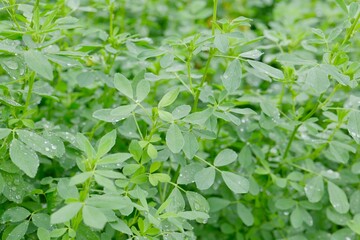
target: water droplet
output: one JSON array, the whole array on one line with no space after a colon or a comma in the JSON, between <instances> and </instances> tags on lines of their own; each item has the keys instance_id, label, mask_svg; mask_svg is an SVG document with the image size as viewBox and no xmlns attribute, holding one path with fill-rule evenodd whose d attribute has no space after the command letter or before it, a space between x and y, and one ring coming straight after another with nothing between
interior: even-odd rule
<instances>
[{"instance_id":1,"label":"water droplet","mask_svg":"<svg viewBox=\"0 0 360 240\"><path fill-rule=\"evenodd\" d=\"M55 150L58 148L54 145L51 145L51 147L54 151Z\"/></svg>"},{"instance_id":2,"label":"water droplet","mask_svg":"<svg viewBox=\"0 0 360 240\"><path fill-rule=\"evenodd\" d=\"M49 151L51 150L47 147L46 146L45 151Z\"/></svg>"},{"instance_id":3,"label":"water droplet","mask_svg":"<svg viewBox=\"0 0 360 240\"><path fill-rule=\"evenodd\" d=\"M15 70L19 67L18 63L14 61L9 60L4 62L6 66L10 69Z\"/></svg>"},{"instance_id":4,"label":"water droplet","mask_svg":"<svg viewBox=\"0 0 360 240\"><path fill-rule=\"evenodd\" d=\"M20 184L20 180L18 179L14 179L14 185L19 185Z\"/></svg>"}]
</instances>

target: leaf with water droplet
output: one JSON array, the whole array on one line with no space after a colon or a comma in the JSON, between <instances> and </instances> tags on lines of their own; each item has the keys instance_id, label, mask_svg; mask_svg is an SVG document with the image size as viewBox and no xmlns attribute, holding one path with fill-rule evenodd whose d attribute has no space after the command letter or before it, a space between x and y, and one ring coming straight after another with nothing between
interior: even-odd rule
<instances>
[{"instance_id":1,"label":"leaf with water droplet","mask_svg":"<svg viewBox=\"0 0 360 240\"><path fill-rule=\"evenodd\" d=\"M330 202L337 212L342 213L344 213L343 214L348 212L350 206L349 205L348 199L345 193L342 189L332 182L330 181L328 181L328 190Z\"/></svg>"},{"instance_id":2,"label":"leaf with water droplet","mask_svg":"<svg viewBox=\"0 0 360 240\"><path fill-rule=\"evenodd\" d=\"M263 52L260 51L256 49L255 50L251 50L240 54L239 56L244 58L253 59L257 59L264 54L263 53Z\"/></svg>"},{"instance_id":3,"label":"leaf with water droplet","mask_svg":"<svg viewBox=\"0 0 360 240\"><path fill-rule=\"evenodd\" d=\"M284 75L282 71L262 62L254 61L250 60L246 61L256 70L267 75L276 79L284 79Z\"/></svg>"},{"instance_id":4,"label":"leaf with water droplet","mask_svg":"<svg viewBox=\"0 0 360 240\"><path fill-rule=\"evenodd\" d=\"M150 91L150 84L148 80L142 80L137 84L136 89L136 98L138 102L142 102L148 95Z\"/></svg>"},{"instance_id":5,"label":"leaf with water droplet","mask_svg":"<svg viewBox=\"0 0 360 240\"><path fill-rule=\"evenodd\" d=\"M181 131L177 125L175 124L171 124L166 134L166 143L170 150L174 153L179 153L182 149L185 143L184 138Z\"/></svg>"},{"instance_id":6,"label":"leaf with water droplet","mask_svg":"<svg viewBox=\"0 0 360 240\"><path fill-rule=\"evenodd\" d=\"M348 119L347 128L349 133L356 142L358 144L360 144L360 112L356 111L353 111L349 114Z\"/></svg>"},{"instance_id":7,"label":"leaf with water droplet","mask_svg":"<svg viewBox=\"0 0 360 240\"><path fill-rule=\"evenodd\" d=\"M24 58L25 62L30 69L34 71L41 76L49 80L53 80L53 67L45 56L39 51L32 49L29 50L24 52Z\"/></svg>"},{"instance_id":8,"label":"leaf with water droplet","mask_svg":"<svg viewBox=\"0 0 360 240\"><path fill-rule=\"evenodd\" d=\"M323 177L321 176L315 176L307 182L304 189L305 191L305 193L309 201L310 202L314 203L319 201L321 200L324 193L324 188Z\"/></svg>"},{"instance_id":9,"label":"leaf with water droplet","mask_svg":"<svg viewBox=\"0 0 360 240\"><path fill-rule=\"evenodd\" d=\"M84 206L82 210L84 223L89 226L96 229L103 229L107 221L107 219L104 213L99 209L94 207L88 206Z\"/></svg>"},{"instance_id":10,"label":"leaf with water droplet","mask_svg":"<svg viewBox=\"0 0 360 240\"><path fill-rule=\"evenodd\" d=\"M22 221L27 218L30 214L30 212L26 209L22 207L11 207L13 208L9 208L3 213L2 217L2 221L5 222L18 222Z\"/></svg>"},{"instance_id":11,"label":"leaf with water droplet","mask_svg":"<svg viewBox=\"0 0 360 240\"><path fill-rule=\"evenodd\" d=\"M15 227L9 234L6 239L7 240L19 240L23 238L27 231L29 225L29 221L24 221Z\"/></svg>"},{"instance_id":12,"label":"leaf with water droplet","mask_svg":"<svg viewBox=\"0 0 360 240\"><path fill-rule=\"evenodd\" d=\"M224 166L228 165L236 160L238 156L236 152L231 149L225 149L221 151L220 151L216 157L214 161L214 165L218 167L223 166Z\"/></svg>"},{"instance_id":13,"label":"leaf with water droplet","mask_svg":"<svg viewBox=\"0 0 360 240\"><path fill-rule=\"evenodd\" d=\"M60 140L55 141L54 144L50 136L49 139L43 137L34 132L29 131L25 130L17 130L16 132L19 137L19 139L29 147L38 152L50 158L54 158L55 156L59 157L63 155L64 153L64 149L57 148L57 145L59 145L58 141L60 141L60 144L62 144Z\"/></svg>"},{"instance_id":14,"label":"leaf with water droplet","mask_svg":"<svg viewBox=\"0 0 360 240\"><path fill-rule=\"evenodd\" d=\"M117 90L126 96L132 99L133 99L133 89L130 81L123 75L119 73L116 73L114 76L114 85Z\"/></svg>"},{"instance_id":15,"label":"leaf with water droplet","mask_svg":"<svg viewBox=\"0 0 360 240\"><path fill-rule=\"evenodd\" d=\"M211 187L213 184L215 180L215 177L216 173L214 168L213 167L209 167L203 169L197 173L196 173L195 177L195 181L197 188L201 190L205 190Z\"/></svg>"},{"instance_id":16,"label":"leaf with water droplet","mask_svg":"<svg viewBox=\"0 0 360 240\"><path fill-rule=\"evenodd\" d=\"M32 178L36 175L39 165L39 159L35 152L31 149L16 139L13 139L10 145L10 157L13 163L27 175Z\"/></svg>"},{"instance_id":17,"label":"leaf with water droplet","mask_svg":"<svg viewBox=\"0 0 360 240\"><path fill-rule=\"evenodd\" d=\"M245 177L235 174L231 172L226 171L222 171L221 174L224 181L227 186L235 193L247 193L249 190L249 181Z\"/></svg>"},{"instance_id":18,"label":"leaf with water droplet","mask_svg":"<svg viewBox=\"0 0 360 240\"><path fill-rule=\"evenodd\" d=\"M115 144L116 138L116 130L112 130L112 131L104 135L99 141L99 142L97 150L96 157L99 158L103 157L106 153L108 153Z\"/></svg>"},{"instance_id":19,"label":"leaf with water droplet","mask_svg":"<svg viewBox=\"0 0 360 240\"><path fill-rule=\"evenodd\" d=\"M237 90L240 86L242 77L242 67L239 61L239 60L236 59L232 61L227 68L221 79L224 86L228 93L232 93Z\"/></svg>"},{"instance_id":20,"label":"leaf with water droplet","mask_svg":"<svg viewBox=\"0 0 360 240\"><path fill-rule=\"evenodd\" d=\"M228 37L224 34L216 34L214 40L214 45L220 52L225 53L228 51L229 47L229 42Z\"/></svg>"},{"instance_id":21,"label":"leaf with water droplet","mask_svg":"<svg viewBox=\"0 0 360 240\"><path fill-rule=\"evenodd\" d=\"M78 202L74 202L76 203L71 203L61 208L52 214L50 218L52 224L64 223L72 219L79 211L82 208L83 204Z\"/></svg>"},{"instance_id":22,"label":"leaf with water droplet","mask_svg":"<svg viewBox=\"0 0 360 240\"><path fill-rule=\"evenodd\" d=\"M199 145L195 135L191 132L187 133L184 133L184 144L183 151L188 159L192 159L195 155L199 149Z\"/></svg>"},{"instance_id":23,"label":"leaf with water droplet","mask_svg":"<svg viewBox=\"0 0 360 240\"><path fill-rule=\"evenodd\" d=\"M179 176L177 182L179 184L189 184L194 182L195 180L196 175L199 171L203 169L203 167L198 163L193 163L186 165L181 168Z\"/></svg>"}]
</instances>

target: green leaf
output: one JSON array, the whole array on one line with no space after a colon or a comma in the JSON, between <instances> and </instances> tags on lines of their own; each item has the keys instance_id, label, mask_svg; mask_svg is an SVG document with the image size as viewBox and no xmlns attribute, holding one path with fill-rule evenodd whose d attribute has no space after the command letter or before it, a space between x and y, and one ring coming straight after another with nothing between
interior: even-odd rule
<instances>
[{"instance_id":1,"label":"green leaf","mask_svg":"<svg viewBox=\"0 0 360 240\"><path fill-rule=\"evenodd\" d=\"M255 50L251 50L240 54L239 56L245 58L252 59L256 59L260 58L263 54L264 53L256 49Z\"/></svg>"},{"instance_id":2,"label":"green leaf","mask_svg":"<svg viewBox=\"0 0 360 240\"><path fill-rule=\"evenodd\" d=\"M174 212L176 213L184 210L185 208L185 201L180 191L176 188L174 188L168 198L168 199L170 202L170 203L166 208L166 212Z\"/></svg>"},{"instance_id":3,"label":"green leaf","mask_svg":"<svg viewBox=\"0 0 360 240\"><path fill-rule=\"evenodd\" d=\"M172 114L173 118L178 119L180 119L186 116L190 113L191 109L192 108L188 105L181 105L177 107L172 111Z\"/></svg>"},{"instance_id":4,"label":"green leaf","mask_svg":"<svg viewBox=\"0 0 360 240\"><path fill-rule=\"evenodd\" d=\"M179 92L179 88L176 88L166 93L162 98L158 104L158 108L162 108L166 107L170 105L175 101L178 96Z\"/></svg>"},{"instance_id":5,"label":"green leaf","mask_svg":"<svg viewBox=\"0 0 360 240\"><path fill-rule=\"evenodd\" d=\"M158 111L159 117L160 119L166 122L172 123L174 120L174 119L171 113L170 113L166 111L160 110Z\"/></svg>"},{"instance_id":6,"label":"green leaf","mask_svg":"<svg viewBox=\"0 0 360 240\"><path fill-rule=\"evenodd\" d=\"M347 5L346 4L344 0L335 0L338 5L347 13L348 13Z\"/></svg>"},{"instance_id":7,"label":"green leaf","mask_svg":"<svg viewBox=\"0 0 360 240\"><path fill-rule=\"evenodd\" d=\"M230 201L226 199L215 197L212 197L207 199L208 203L209 202L210 209L210 213L219 211L225 208L231 204L231 201Z\"/></svg>"},{"instance_id":8,"label":"green leaf","mask_svg":"<svg viewBox=\"0 0 360 240\"><path fill-rule=\"evenodd\" d=\"M239 60L235 59L230 63L222 77L222 82L225 88L229 93L233 93L235 91L240 87L242 75L242 68L240 63Z\"/></svg>"},{"instance_id":9,"label":"green leaf","mask_svg":"<svg viewBox=\"0 0 360 240\"><path fill-rule=\"evenodd\" d=\"M67 199L71 198L76 199L80 198L79 197L78 189L74 185L70 185L70 180L66 178L61 178L63 179L60 179L57 185L57 191L60 197L66 200Z\"/></svg>"},{"instance_id":10,"label":"green leaf","mask_svg":"<svg viewBox=\"0 0 360 240\"><path fill-rule=\"evenodd\" d=\"M34 71L41 76L49 80L53 80L53 68L52 66L46 57L40 52L36 50L31 49L29 50L24 52L24 58L25 62L30 69Z\"/></svg>"},{"instance_id":11,"label":"green leaf","mask_svg":"<svg viewBox=\"0 0 360 240\"><path fill-rule=\"evenodd\" d=\"M93 158L95 154L95 150L92 146L90 142L83 134L79 133L77 133L76 136L76 141L78 145L80 150L81 150L86 154L87 158L91 159Z\"/></svg>"},{"instance_id":12,"label":"green leaf","mask_svg":"<svg viewBox=\"0 0 360 240\"><path fill-rule=\"evenodd\" d=\"M123 75L119 73L116 73L114 76L114 85L117 90L126 96L132 99L133 99L133 89L130 81Z\"/></svg>"},{"instance_id":13,"label":"green leaf","mask_svg":"<svg viewBox=\"0 0 360 240\"><path fill-rule=\"evenodd\" d=\"M330 83L327 74L323 71L318 66L310 69L307 73L305 79L305 83L312 88L317 95L319 95L324 92L330 87Z\"/></svg>"},{"instance_id":14,"label":"green leaf","mask_svg":"<svg viewBox=\"0 0 360 240\"><path fill-rule=\"evenodd\" d=\"M108 179L107 177L103 177L102 175L96 174L94 176L95 181L101 186L103 186L103 187L113 191L116 191L116 188L114 184L113 180Z\"/></svg>"},{"instance_id":15,"label":"green leaf","mask_svg":"<svg viewBox=\"0 0 360 240\"><path fill-rule=\"evenodd\" d=\"M157 150L153 144L149 144L147 147L147 153L151 159L156 159L158 157L158 153Z\"/></svg>"},{"instance_id":16,"label":"green leaf","mask_svg":"<svg viewBox=\"0 0 360 240\"><path fill-rule=\"evenodd\" d=\"M354 191L351 195L350 200L350 209L353 214L356 214L360 213L360 191L358 190Z\"/></svg>"},{"instance_id":17,"label":"green leaf","mask_svg":"<svg viewBox=\"0 0 360 240\"><path fill-rule=\"evenodd\" d=\"M29 221L25 221L21 223L14 228L7 237L6 240L21 240L23 238L27 231L29 225Z\"/></svg>"},{"instance_id":18,"label":"green leaf","mask_svg":"<svg viewBox=\"0 0 360 240\"><path fill-rule=\"evenodd\" d=\"M111 154L106 156L102 158L98 161L98 165L115 164L123 163L124 162L130 158L132 157L132 155L128 153L114 153L116 154Z\"/></svg>"},{"instance_id":19,"label":"green leaf","mask_svg":"<svg viewBox=\"0 0 360 240\"><path fill-rule=\"evenodd\" d=\"M316 176L314 177L308 181L304 189L305 191L305 193L309 201L313 203L318 202L321 200L324 193L324 185L322 176Z\"/></svg>"},{"instance_id":20,"label":"green leaf","mask_svg":"<svg viewBox=\"0 0 360 240\"><path fill-rule=\"evenodd\" d=\"M0 140L5 138L10 134L12 130L7 128L0 128Z\"/></svg>"},{"instance_id":21,"label":"green leaf","mask_svg":"<svg viewBox=\"0 0 360 240\"><path fill-rule=\"evenodd\" d=\"M209 212L210 208L209 204L205 198L197 192L187 191L186 194L186 196L188 200L190 206L193 211Z\"/></svg>"},{"instance_id":22,"label":"green leaf","mask_svg":"<svg viewBox=\"0 0 360 240\"><path fill-rule=\"evenodd\" d=\"M217 155L214 161L214 165L218 167L223 166L224 166L228 165L236 160L238 156L236 152L230 149L224 149Z\"/></svg>"},{"instance_id":23,"label":"green leaf","mask_svg":"<svg viewBox=\"0 0 360 240\"><path fill-rule=\"evenodd\" d=\"M347 224L350 229L357 234L360 235L360 214L356 214L353 219L348 222Z\"/></svg>"},{"instance_id":24,"label":"green leaf","mask_svg":"<svg viewBox=\"0 0 360 240\"><path fill-rule=\"evenodd\" d=\"M199 149L199 145L195 135L191 132L187 133L184 133L184 143L183 150L185 154L185 155L188 159L192 159L195 155Z\"/></svg>"},{"instance_id":25,"label":"green leaf","mask_svg":"<svg viewBox=\"0 0 360 240\"><path fill-rule=\"evenodd\" d=\"M166 68L170 66L171 66L174 61L174 55L170 53L168 53L161 57L160 61L160 65L162 68Z\"/></svg>"},{"instance_id":26,"label":"green leaf","mask_svg":"<svg viewBox=\"0 0 360 240\"><path fill-rule=\"evenodd\" d=\"M303 218L301 210L299 207L296 207L292 212L290 216L290 221L292 226L296 229L296 228L300 228L302 226Z\"/></svg>"},{"instance_id":27,"label":"green leaf","mask_svg":"<svg viewBox=\"0 0 360 240\"><path fill-rule=\"evenodd\" d=\"M137 85L136 90L136 98L138 102L142 102L148 95L150 91L150 85L149 81L145 80L141 80Z\"/></svg>"},{"instance_id":28,"label":"green leaf","mask_svg":"<svg viewBox=\"0 0 360 240\"><path fill-rule=\"evenodd\" d=\"M103 229L107 221L107 219L103 212L99 209L94 207L85 205L82 210L83 218L84 223L88 226L97 229Z\"/></svg>"},{"instance_id":29,"label":"green leaf","mask_svg":"<svg viewBox=\"0 0 360 240\"><path fill-rule=\"evenodd\" d=\"M214 168L210 167L206 168L205 168L198 172L195 176L195 181L197 188L201 190L205 190L211 187L213 184L215 180L215 178L216 172Z\"/></svg>"},{"instance_id":30,"label":"green leaf","mask_svg":"<svg viewBox=\"0 0 360 240\"><path fill-rule=\"evenodd\" d=\"M98 110L93 113L93 117L102 121L114 123L115 122L117 122L127 118L130 114L132 112L129 112L123 115L113 115L113 111L116 109L102 109Z\"/></svg>"},{"instance_id":31,"label":"green leaf","mask_svg":"<svg viewBox=\"0 0 360 240\"><path fill-rule=\"evenodd\" d=\"M22 207L11 207L13 208L9 208L3 213L2 217L2 221L5 222L19 222L25 220L30 214L30 212L26 209Z\"/></svg>"},{"instance_id":32,"label":"green leaf","mask_svg":"<svg viewBox=\"0 0 360 240\"><path fill-rule=\"evenodd\" d=\"M260 104L261 110L268 116L272 118L273 118L277 119L280 115L279 110L275 107L273 103L269 101L261 101Z\"/></svg>"},{"instance_id":33,"label":"green leaf","mask_svg":"<svg viewBox=\"0 0 360 240\"><path fill-rule=\"evenodd\" d=\"M277 209L284 210L288 210L292 208L296 205L296 203L293 199L281 198L280 199L276 199L275 202L275 206Z\"/></svg>"},{"instance_id":34,"label":"green leaf","mask_svg":"<svg viewBox=\"0 0 360 240\"><path fill-rule=\"evenodd\" d=\"M135 104L129 104L131 105L126 105L120 106L110 111L110 115L116 117L117 121L124 119L130 116L131 113L136 109L137 105Z\"/></svg>"},{"instance_id":35,"label":"green leaf","mask_svg":"<svg viewBox=\"0 0 360 240\"><path fill-rule=\"evenodd\" d=\"M223 179L225 183L233 192L238 194L241 193L247 193L249 190L249 180L239 175L235 174L231 172L226 171L222 171L221 174Z\"/></svg>"},{"instance_id":36,"label":"green leaf","mask_svg":"<svg viewBox=\"0 0 360 240\"><path fill-rule=\"evenodd\" d=\"M60 157L64 154L63 147L61 150L56 141L54 141L43 137L33 132L32 132L25 130L17 130L16 132L19 137L19 141L20 140L35 151L40 153L50 158L54 158L55 156Z\"/></svg>"},{"instance_id":37,"label":"green leaf","mask_svg":"<svg viewBox=\"0 0 360 240\"><path fill-rule=\"evenodd\" d=\"M153 186L157 186L158 184L158 182L162 182L162 183L166 182L170 182L171 180L170 176L168 174L160 173L154 173L149 175L149 181Z\"/></svg>"},{"instance_id":38,"label":"green leaf","mask_svg":"<svg viewBox=\"0 0 360 240\"><path fill-rule=\"evenodd\" d=\"M36 214L32 214L32 223L36 226L40 228L50 229L51 227L50 220L50 216L48 214L42 213L34 213Z\"/></svg>"},{"instance_id":39,"label":"green leaf","mask_svg":"<svg viewBox=\"0 0 360 240\"><path fill-rule=\"evenodd\" d=\"M131 230L126 223L122 220L118 219L115 223L110 223L111 227L116 230L123 233L130 235L132 235L132 231Z\"/></svg>"},{"instance_id":40,"label":"green leaf","mask_svg":"<svg viewBox=\"0 0 360 240\"><path fill-rule=\"evenodd\" d=\"M349 133L356 142L358 144L360 144L360 112L356 111L351 111L348 118L347 128Z\"/></svg>"},{"instance_id":41,"label":"green leaf","mask_svg":"<svg viewBox=\"0 0 360 240\"><path fill-rule=\"evenodd\" d=\"M228 51L229 47L229 41L226 35L222 34L216 34L214 40L214 45L220 52L225 53Z\"/></svg>"},{"instance_id":42,"label":"green leaf","mask_svg":"<svg viewBox=\"0 0 360 240\"><path fill-rule=\"evenodd\" d=\"M349 86L350 84L350 77L341 73L338 68L332 65L326 64L321 64L320 66L323 71L328 75L332 76L337 82L345 86Z\"/></svg>"},{"instance_id":43,"label":"green leaf","mask_svg":"<svg viewBox=\"0 0 360 240\"><path fill-rule=\"evenodd\" d=\"M328 188L329 198L332 205L336 211L343 214L348 212L350 206L349 205L348 199L344 191L335 184L330 181L328 181Z\"/></svg>"},{"instance_id":44,"label":"green leaf","mask_svg":"<svg viewBox=\"0 0 360 240\"><path fill-rule=\"evenodd\" d=\"M50 233L47 229L43 228L41 228L41 227L37 229L37 236L39 239L40 240L50 240L51 238Z\"/></svg>"},{"instance_id":45,"label":"green leaf","mask_svg":"<svg viewBox=\"0 0 360 240\"><path fill-rule=\"evenodd\" d=\"M202 219L205 220L209 218L209 215L203 212L197 211L187 211L185 212L179 212L178 215L180 217L190 220Z\"/></svg>"},{"instance_id":46,"label":"green leaf","mask_svg":"<svg viewBox=\"0 0 360 240\"><path fill-rule=\"evenodd\" d=\"M203 125L209 119L213 112L213 109L209 108L208 108L204 110L203 111L191 113L191 114L184 118L184 121L187 122L194 124Z\"/></svg>"},{"instance_id":47,"label":"green leaf","mask_svg":"<svg viewBox=\"0 0 360 240\"><path fill-rule=\"evenodd\" d=\"M177 183L180 184L189 184L194 182L195 180L196 175L199 171L203 169L202 165L198 163L192 163L187 165L186 165L181 168L179 176L177 180Z\"/></svg>"},{"instance_id":48,"label":"green leaf","mask_svg":"<svg viewBox=\"0 0 360 240\"><path fill-rule=\"evenodd\" d=\"M240 203L238 203L237 206L237 213L240 218L245 225L248 226L252 226L254 223L254 218L251 212L244 204Z\"/></svg>"},{"instance_id":49,"label":"green leaf","mask_svg":"<svg viewBox=\"0 0 360 240\"><path fill-rule=\"evenodd\" d=\"M13 139L10 145L10 157L13 163L21 170L27 175L32 178L34 178L37 172L39 166L39 162L40 162L38 157L34 151L16 139Z\"/></svg>"},{"instance_id":50,"label":"green leaf","mask_svg":"<svg viewBox=\"0 0 360 240\"><path fill-rule=\"evenodd\" d=\"M179 153L182 149L185 143L184 140L184 138L181 131L177 125L173 124L171 124L166 134L166 143L170 150L174 153Z\"/></svg>"},{"instance_id":51,"label":"green leaf","mask_svg":"<svg viewBox=\"0 0 360 240\"><path fill-rule=\"evenodd\" d=\"M0 194L3 193L5 186L5 181L2 175L0 173Z\"/></svg>"},{"instance_id":52,"label":"green leaf","mask_svg":"<svg viewBox=\"0 0 360 240\"><path fill-rule=\"evenodd\" d=\"M71 178L69 184L70 186L79 184L84 182L94 174L91 172L83 172L85 173L81 173L76 175Z\"/></svg>"},{"instance_id":53,"label":"green leaf","mask_svg":"<svg viewBox=\"0 0 360 240\"><path fill-rule=\"evenodd\" d=\"M112 130L112 131L103 136L99 141L99 144L97 150L96 157L99 158L100 158L110 151L113 146L115 145L116 139L116 130Z\"/></svg>"},{"instance_id":54,"label":"green leaf","mask_svg":"<svg viewBox=\"0 0 360 240\"><path fill-rule=\"evenodd\" d=\"M264 63L250 60L247 60L248 63L256 70L267 75L276 79L284 79L284 75L283 72L278 69L275 68Z\"/></svg>"},{"instance_id":55,"label":"green leaf","mask_svg":"<svg viewBox=\"0 0 360 240\"><path fill-rule=\"evenodd\" d=\"M51 224L57 224L66 222L70 220L79 212L83 205L81 204L83 203L76 202L75 203L71 203L61 208L52 214L50 218Z\"/></svg>"}]
</instances>

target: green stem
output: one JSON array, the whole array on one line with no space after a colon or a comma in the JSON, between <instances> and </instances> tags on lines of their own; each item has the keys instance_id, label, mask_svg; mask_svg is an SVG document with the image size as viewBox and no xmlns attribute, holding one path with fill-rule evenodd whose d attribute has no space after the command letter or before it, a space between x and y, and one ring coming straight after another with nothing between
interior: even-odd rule
<instances>
[{"instance_id":1,"label":"green stem","mask_svg":"<svg viewBox=\"0 0 360 240\"><path fill-rule=\"evenodd\" d=\"M343 41L341 45L343 45L348 41L349 41L353 34L354 34L355 28L360 18L360 11L357 15L356 19L355 19L350 28Z\"/></svg>"},{"instance_id":2,"label":"green stem","mask_svg":"<svg viewBox=\"0 0 360 240\"><path fill-rule=\"evenodd\" d=\"M28 84L28 91L26 101L24 107L24 113L26 112L30 104L33 88L33 86L35 78L35 73L33 72L30 76Z\"/></svg>"},{"instance_id":3,"label":"green stem","mask_svg":"<svg viewBox=\"0 0 360 240\"><path fill-rule=\"evenodd\" d=\"M194 157L199 160L203 162L207 165L213 168L219 172L220 174L221 172L221 170L212 164L208 162L204 159L196 155Z\"/></svg>"},{"instance_id":4,"label":"green stem","mask_svg":"<svg viewBox=\"0 0 360 240\"><path fill-rule=\"evenodd\" d=\"M210 65L211 62L215 52L213 47L211 47L209 51L209 56L206 63L205 70L201 82L196 91L195 96L193 108L193 112L196 112L197 110L199 97L200 95L200 89L204 84L207 78L208 73ZM217 10L218 0L213 0L213 9L212 28L212 35L214 38L215 34L216 25L217 17Z\"/></svg>"},{"instance_id":5,"label":"green stem","mask_svg":"<svg viewBox=\"0 0 360 240\"><path fill-rule=\"evenodd\" d=\"M299 128L304 122L310 118L319 110L328 104L328 103L335 94L337 91L337 90L341 88L341 84L337 84L334 88L330 95L325 99L325 101L319 104L310 111L306 116L301 119L302 122L296 125L292 132L291 136L284 152L283 159L287 159L286 158L290 150L290 148L294 139Z\"/></svg>"},{"instance_id":6,"label":"green stem","mask_svg":"<svg viewBox=\"0 0 360 240\"><path fill-rule=\"evenodd\" d=\"M283 159L287 159L286 158L288 154L293 141L295 138L297 132L299 128L302 124L297 124L293 130L291 136L285 149L284 156L283 154Z\"/></svg>"},{"instance_id":7,"label":"green stem","mask_svg":"<svg viewBox=\"0 0 360 240\"><path fill-rule=\"evenodd\" d=\"M213 0L213 12L212 27L212 34L214 37L215 33L215 24L217 20L217 10L218 0Z\"/></svg>"},{"instance_id":8,"label":"green stem","mask_svg":"<svg viewBox=\"0 0 360 240\"><path fill-rule=\"evenodd\" d=\"M114 13L113 15L114 9L114 3L111 3L109 6L109 40L112 45L113 43L113 25Z\"/></svg>"}]
</instances>

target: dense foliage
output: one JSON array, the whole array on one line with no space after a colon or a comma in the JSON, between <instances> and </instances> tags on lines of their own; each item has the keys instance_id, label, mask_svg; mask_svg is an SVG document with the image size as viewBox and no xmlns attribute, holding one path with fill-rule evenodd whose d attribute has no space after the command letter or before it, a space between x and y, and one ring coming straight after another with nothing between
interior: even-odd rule
<instances>
[{"instance_id":1,"label":"dense foliage","mask_svg":"<svg viewBox=\"0 0 360 240\"><path fill-rule=\"evenodd\" d=\"M194 239L265 239L302 240L306 239L343 240L360 239L360 92L358 86L360 75L359 2L355 0L143 0L88 0L30 1L2 0L0 6L0 233L3 240L40 239L108 240L113 239L162 239L171 240Z\"/></svg>"}]
</instances>

